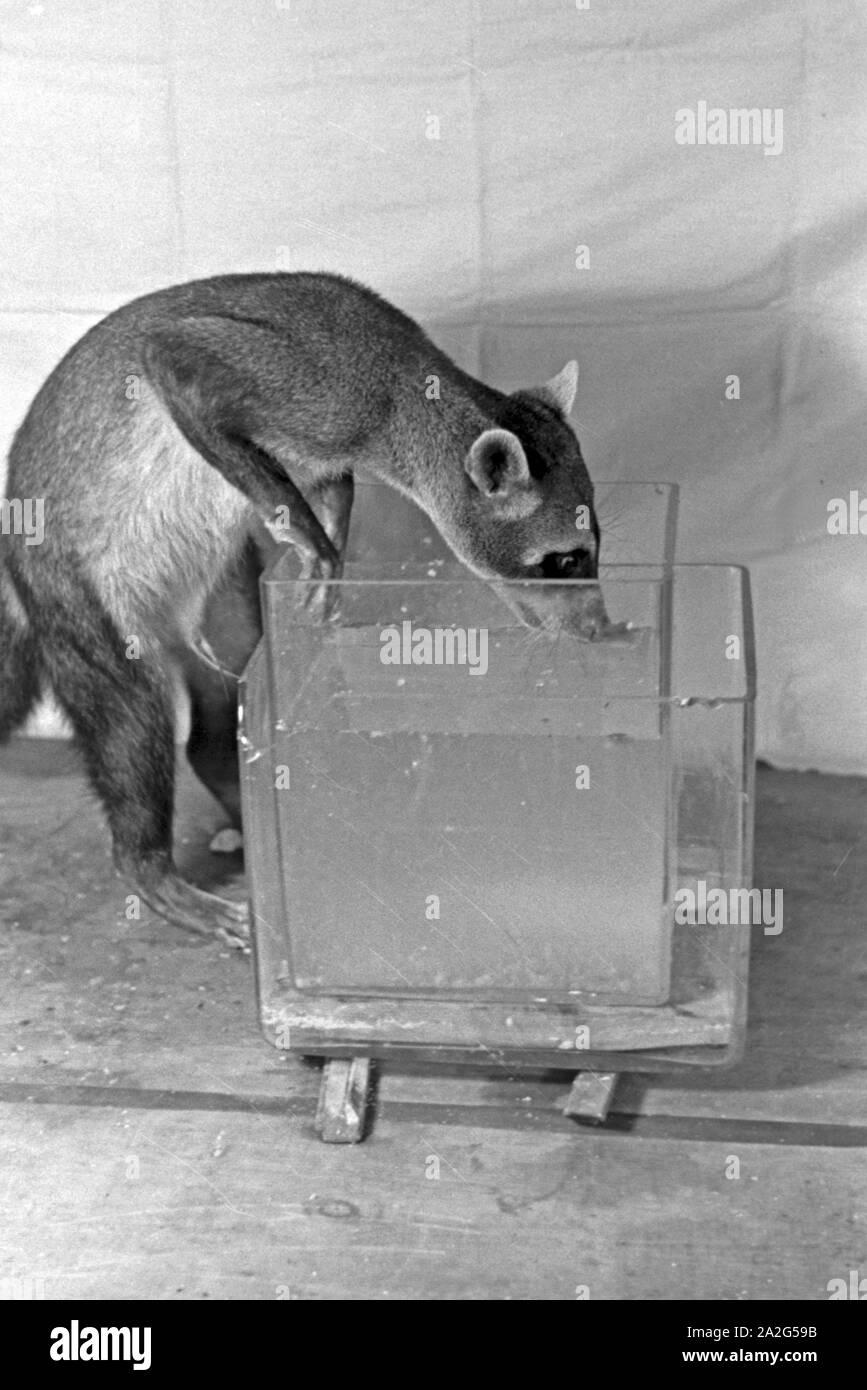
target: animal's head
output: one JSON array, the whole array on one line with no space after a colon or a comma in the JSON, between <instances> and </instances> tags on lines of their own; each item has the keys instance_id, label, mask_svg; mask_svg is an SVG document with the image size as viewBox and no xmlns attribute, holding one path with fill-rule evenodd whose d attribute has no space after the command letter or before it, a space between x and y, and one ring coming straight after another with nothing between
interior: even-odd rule
<instances>
[{"instance_id":1,"label":"animal's head","mask_svg":"<svg viewBox=\"0 0 867 1390\"><path fill-rule=\"evenodd\" d=\"M568 421L577 389L578 367L574 360L545 385L517 392L502 399L493 424L476 438L464 459L464 475L452 496L449 517L435 516L439 528L460 559L477 574L491 580L596 580L598 570L600 532L594 508L593 489L577 438ZM549 584L509 590L510 602L532 626L566 627L583 636L595 637L606 622L599 587Z\"/></svg>"}]
</instances>

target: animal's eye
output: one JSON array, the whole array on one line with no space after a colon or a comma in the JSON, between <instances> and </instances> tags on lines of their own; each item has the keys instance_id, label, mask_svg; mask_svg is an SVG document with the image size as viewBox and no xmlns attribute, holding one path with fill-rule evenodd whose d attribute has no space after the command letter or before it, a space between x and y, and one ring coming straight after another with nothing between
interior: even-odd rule
<instances>
[{"instance_id":1,"label":"animal's eye","mask_svg":"<svg viewBox=\"0 0 867 1390\"><path fill-rule=\"evenodd\" d=\"M542 578L563 578L576 579L596 577L594 557L582 547L568 552L552 552L544 556L540 564Z\"/></svg>"}]
</instances>

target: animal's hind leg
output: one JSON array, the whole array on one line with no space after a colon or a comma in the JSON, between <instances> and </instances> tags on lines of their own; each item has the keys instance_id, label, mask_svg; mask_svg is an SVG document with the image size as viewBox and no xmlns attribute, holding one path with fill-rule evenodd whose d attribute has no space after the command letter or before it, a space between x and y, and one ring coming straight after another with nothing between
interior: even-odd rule
<instances>
[{"instance_id":1,"label":"animal's hind leg","mask_svg":"<svg viewBox=\"0 0 867 1390\"><path fill-rule=\"evenodd\" d=\"M0 743L4 742L23 722L39 695L40 677L37 648L28 620L9 572L0 560Z\"/></svg>"},{"instance_id":2,"label":"animal's hind leg","mask_svg":"<svg viewBox=\"0 0 867 1390\"><path fill-rule=\"evenodd\" d=\"M105 615L93 611L93 597L82 592L73 615L57 604L43 634L42 650L50 682L77 735L93 785L105 808L112 834L115 865L150 907L174 924L202 935L216 936L232 946L244 945L248 932L248 907L199 890L179 875L171 858L175 763L172 691L158 659L145 650L137 659L127 659L121 639Z\"/></svg>"}]
</instances>

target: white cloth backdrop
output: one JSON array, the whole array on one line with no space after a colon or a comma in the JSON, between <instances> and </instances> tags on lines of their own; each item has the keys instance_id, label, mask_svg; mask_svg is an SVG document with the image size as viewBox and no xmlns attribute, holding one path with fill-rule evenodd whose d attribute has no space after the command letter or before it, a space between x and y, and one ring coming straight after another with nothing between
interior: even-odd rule
<instances>
[{"instance_id":1,"label":"white cloth backdrop","mask_svg":"<svg viewBox=\"0 0 867 1390\"><path fill-rule=\"evenodd\" d=\"M4 446L34 390L62 351L95 319L127 298L164 284L221 271L272 268L339 269L373 285L423 321L463 365L505 388L548 376L575 354L582 370L576 418L591 472L600 478L669 479L682 485L679 558L736 561L752 570L757 614L760 754L784 766L867 773L867 536L831 537L825 527L829 499L867 490L867 116L867 16L859 0L619 0L293 0L8 0L0 5L0 432ZM711 107L783 110L783 151L767 156L760 145L679 145L674 113L703 101ZM729 374L740 378L740 400L724 399Z\"/></svg>"}]
</instances>

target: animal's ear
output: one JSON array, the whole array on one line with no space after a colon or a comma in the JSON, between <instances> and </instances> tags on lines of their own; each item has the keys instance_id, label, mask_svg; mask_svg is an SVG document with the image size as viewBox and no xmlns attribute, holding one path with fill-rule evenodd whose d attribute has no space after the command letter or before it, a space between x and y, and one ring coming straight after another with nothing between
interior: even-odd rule
<instances>
[{"instance_id":1,"label":"animal's ear","mask_svg":"<svg viewBox=\"0 0 867 1390\"><path fill-rule=\"evenodd\" d=\"M529 479L529 466L521 443L513 433L502 429L490 429L481 434L474 442L465 461L465 470L482 495L506 499L515 488Z\"/></svg>"},{"instance_id":2,"label":"animal's ear","mask_svg":"<svg viewBox=\"0 0 867 1390\"><path fill-rule=\"evenodd\" d=\"M540 387L534 388L531 393L551 404L565 417L569 416L576 396L579 370L577 361L573 360L565 365L561 372Z\"/></svg>"}]
</instances>

